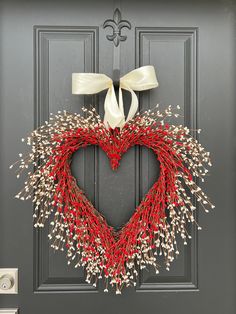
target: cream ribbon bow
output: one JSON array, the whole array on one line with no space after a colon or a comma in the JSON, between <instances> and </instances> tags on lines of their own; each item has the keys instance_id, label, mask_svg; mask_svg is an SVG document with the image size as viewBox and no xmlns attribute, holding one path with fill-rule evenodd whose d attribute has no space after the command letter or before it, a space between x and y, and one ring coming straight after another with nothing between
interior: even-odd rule
<instances>
[{"instance_id":1,"label":"cream ribbon bow","mask_svg":"<svg viewBox=\"0 0 236 314\"><path fill-rule=\"evenodd\" d=\"M112 79L104 74L92 73L72 73L72 94L95 94L107 89L108 89L105 99L104 106L105 113L104 118L104 122L106 127L110 127L113 129L116 127L122 128L129 120L133 118L138 108L138 98L134 91L139 91L148 90L157 87L158 85L154 67L150 65L135 69L120 78L119 95L119 105L117 101ZM125 89L131 93L131 102L130 107L127 118L125 119L123 103L122 89Z\"/></svg>"}]
</instances>

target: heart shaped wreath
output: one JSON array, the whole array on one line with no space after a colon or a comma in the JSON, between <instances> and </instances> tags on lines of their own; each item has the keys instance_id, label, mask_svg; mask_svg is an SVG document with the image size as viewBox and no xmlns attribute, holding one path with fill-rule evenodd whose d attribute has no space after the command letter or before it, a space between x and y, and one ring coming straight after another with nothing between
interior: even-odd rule
<instances>
[{"instance_id":1,"label":"heart shaped wreath","mask_svg":"<svg viewBox=\"0 0 236 314\"><path fill-rule=\"evenodd\" d=\"M170 105L164 112L160 112L157 107L153 110L146 111L142 114L138 113L121 128L107 128L104 123L94 109L90 110L84 109L86 116L64 112L51 117L49 122L32 132L26 140L31 147L30 154L23 158L19 153L21 159L14 165L18 166L17 177L32 164L35 168L28 174L28 178L23 189L15 196L23 200L31 198L35 206L35 227L44 227L45 223L51 214L55 212L49 237L52 242L51 246L56 250L67 248L68 263L74 261L75 267L84 266L87 274L87 281L96 286L98 279L105 277L105 291L108 291L108 285L116 286L116 293L120 294L123 286L135 285L139 270L151 265L159 272L158 255L163 255L167 271L175 256L179 254L176 238L179 233L186 245L190 236L187 231L187 225L195 222L200 229L194 217L194 203L188 192L192 193L207 213L209 207L214 207L206 195L196 183L196 176L203 181L208 171L205 166L211 165L208 152L192 137L188 128L181 125L169 125L166 121L168 117L178 117L180 113L174 112ZM116 169L123 154L131 147L135 145L145 146L151 149L155 154L160 163L160 176L143 199L128 222L118 232L109 226L105 219L87 198L72 175L70 167L72 154L79 149L90 145L99 145L104 151L110 160L112 169Z\"/></svg>"}]
</instances>

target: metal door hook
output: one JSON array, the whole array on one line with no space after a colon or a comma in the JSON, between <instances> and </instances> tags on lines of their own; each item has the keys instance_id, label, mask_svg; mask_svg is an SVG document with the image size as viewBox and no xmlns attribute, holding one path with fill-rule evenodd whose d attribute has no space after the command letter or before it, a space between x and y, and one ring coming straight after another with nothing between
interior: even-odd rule
<instances>
[{"instance_id":1,"label":"metal door hook","mask_svg":"<svg viewBox=\"0 0 236 314\"><path fill-rule=\"evenodd\" d=\"M118 90L120 83L120 69L114 69L113 72L113 84L116 90L117 88Z\"/></svg>"}]
</instances>

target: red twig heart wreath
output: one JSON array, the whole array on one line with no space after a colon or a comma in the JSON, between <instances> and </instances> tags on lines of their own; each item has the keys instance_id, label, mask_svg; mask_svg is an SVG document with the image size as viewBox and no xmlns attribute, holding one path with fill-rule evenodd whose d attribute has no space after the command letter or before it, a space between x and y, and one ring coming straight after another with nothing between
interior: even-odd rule
<instances>
[{"instance_id":1,"label":"red twig heart wreath","mask_svg":"<svg viewBox=\"0 0 236 314\"><path fill-rule=\"evenodd\" d=\"M123 286L135 285L138 270L150 265L154 267L158 273L159 265L157 259L157 252L164 256L167 270L178 252L176 240L176 235L180 234L186 244L189 237L186 225L195 222L194 215L195 206L187 191L190 191L207 211L206 206L214 207L192 177L199 177L202 181L207 172L205 165L211 165L208 152L192 137L187 127L170 125L165 122L167 117L179 115L173 112L170 106L163 114L157 109L138 114L121 128L107 129L93 108L91 111L84 109L87 113L87 118L82 117L78 114L60 113L51 118L49 122L34 131L27 139L27 144L32 146L30 154L19 161L17 176L31 164L35 167L30 173L24 189L15 196L23 200L32 197L35 205L35 227L43 227L50 215L55 211L54 219L49 237L52 241L52 247L57 250L66 246L69 262L74 261L76 266L85 266L87 273L87 281L96 285L99 278L105 277L105 292L109 283L116 286L116 293L120 293ZM123 154L131 147L135 145L145 146L151 149L155 154L160 163L160 176L143 199L130 219L123 228L116 232L106 221L102 215L97 211L79 187L71 172L70 166L72 154L79 149L90 145L99 145L104 151L110 160L112 169L116 169Z\"/></svg>"}]
</instances>

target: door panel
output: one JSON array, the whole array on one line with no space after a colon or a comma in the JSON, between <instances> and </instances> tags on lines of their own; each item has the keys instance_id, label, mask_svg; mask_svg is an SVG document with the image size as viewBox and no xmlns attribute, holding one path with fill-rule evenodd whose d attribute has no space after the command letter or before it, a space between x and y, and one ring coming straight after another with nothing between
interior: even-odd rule
<instances>
[{"instance_id":1,"label":"door panel","mask_svg":"<svg viewBox=\"0 0 236 314\"><path fill-rule=\"evenodd\" d=\"M0 307L20 307L20 313L26 314L79 312L88 314L95 313L137 313L152 312L206 314L235 314L235 264L236 260L235 243L236 224L234 207L235 169L234 125L235 103L235 7L232 1L154 1L116 1L100 0L98 4L95 0L61 2L56 0L44 1L0 1L0 104L1 178L0 193L1 197L0 224L0 267L19 267L19 295L0 295ZM183 117L169 122L184 124L191 128L199 127L203 130L199 138L201 142L212 154L213 164L209 178L203 187L216 205L216 209L207 215L199 208L196 213L203 229L199 234L194 226L189 230L193 241L186 246L179 242L180 255L172 265L169 272L163 268L158 276L151 269L140 273L136 289L125 289L119 298L112 293L104 294L102 284L96 288L86 283L83 269L75 269L72 264L68 266L64 252L53 252L47 238L49 225L42 231L34 231L32 220L32 204L14 199L16 193L24 182L24 178L17 180L7 167L17 158L17 153L26 150L20 139L48 119L50 114L62 110L81 113L81 107L93 105L102 116L105 91L96 96L80 96L71 94L71 72L102 72L112 77L113 63L113 44L105 36L113 31L102 27L104 21L112 16L117 5L122 13L122 17L131 23L131 30L122 29L128 39L120 45L120 65L121 75L139 66L150 64L154 65L160 85L157 89L140 93L139 98L140 111L151 108L159 103L161 107L180 104ZM159 166L152 153L146 149L134 147L125 154L117 171L113 172L104 153L99 148L91 147L74 154L71 170L88 197L113 227L117 228L127 221L142 198L159 175ZM125 93L125 110L129 108L130 96Z\"/></svg>"}]
</instances>

